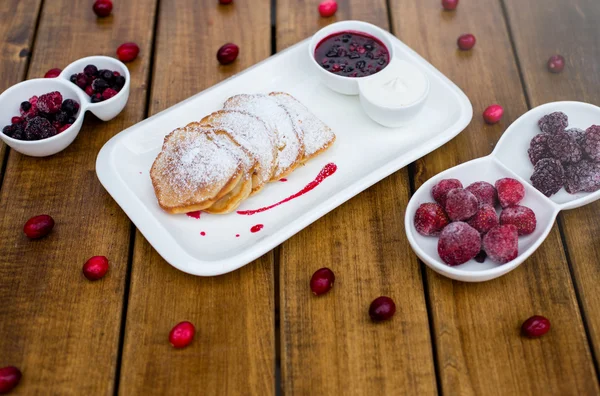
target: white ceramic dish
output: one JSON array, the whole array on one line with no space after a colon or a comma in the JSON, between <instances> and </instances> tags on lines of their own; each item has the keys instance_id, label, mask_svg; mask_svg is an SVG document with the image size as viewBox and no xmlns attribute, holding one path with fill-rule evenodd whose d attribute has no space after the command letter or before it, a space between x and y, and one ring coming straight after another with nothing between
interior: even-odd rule
<instances>
[{"instance_id":1,"label":"white ceramic dish","mask_svg":"<svg viewBox=\"0 0 600 396\"><path fill-rule=\"evenodd\" d=\"M131 78L127 67L117 59L103 56L93 56L77 60L66 67L57 78L44 78L28 80L15 85L3 92L0 96L0 128L10 124L11 117L19 115L20 104L35 95L39 96L54 91L59 91L65 99L74 99L80 104L80 109L74 124L63 132L49 138L35 141L26 141L14 139L0 132L0 137L8 146L23 154L38 157L53 155L63 150L71 144L77 136L81 128L85 114L88 110L102 120L107 121L115 117L122 111L126 104L129 96ZM117 95L105 101L97 103L91 103L90 97L81 89L69 81L69 77L73 74L82 72L84 67L89 64L94 64L100 69L109 69L121 73L126 79L125 85Z\"/></svg>"},{"instance_id":2,"label":"white ceramic dish","mask_svg":"<svg viewBox=\"0 0 600 396\"><path fill-rule=\"evenodd\" d=\"M594 124L600 124L600 108L590 104L570 101L549 103L535 108L524 114L507 129L489 156L470 161L444 171L425 182L415 193L408 204L405 216L405 227L408 239L417 256L428 266L439 273L453 279L469 282L478 282L493 279L506 274L520 265L540 246L550 232L559 211L576 208L596 200L600 197L600 192L569 194L563 189L549 198L543 195L531 185L530 177L533 172L533 166L530 162L527 152L531 139L540 132L537 122L543 115L557 111L565 112L569 118L569 127L576 127L584 129ZM521 181L525 188L525 198L521 204L530 208L536 213L537 225L536 229L531 235L519 237L519 256L507 264L496 264L488 258L483 264L472 260L462 265L451 267L442 262L437 252L438 237L426 237L419 234L414 227L414 215L419 205L426 202L434 202L431 193L431 188L442 179L455 178L460 180L465 187L476 181L486 181L494 184L496 180L505 177L511 177Z\"/></svg>"},{"instance_id":3,"label":"white ceramic dish","mask_svg":"<svg viewBox=\"0 0 600 396\"><path fill-rule=\"evenodd\" d=\"M378 181L447 142L463 130L472 118L472 107L464 93L431 65L395 37L389 35L397 55L419 66L427 75L431 83L429 96L424 109L411 126L400 129L385 128L372 121L362 110L357 96L346 96L335 93L319 82L307 56L309 40L304 41L207 90L196 95L124 131L109 141L99 153L96 168L99 179L149 242L166 261L180 270L194 275L211 276L230 272L261 256L319 218ZM164 136L177 127L185 125L219 109L228 97L241 93L268 92L277 90L291 93L333 129L337 136L335 144L325 153L298 169L283 182L270 183L258 194L243 202L239 210L255 209L275 203L299 191L317 176L324 165L332 162L337 164L338 170L309 193L270 210L251 216L245 216L234 213L227 215L210 215L203 213L199 219L165 213L158 206L149 175L149 170L162 145ZM249 229L258 223L265 226L260 232L252 233Z\"/></svg>"}]
</instances>

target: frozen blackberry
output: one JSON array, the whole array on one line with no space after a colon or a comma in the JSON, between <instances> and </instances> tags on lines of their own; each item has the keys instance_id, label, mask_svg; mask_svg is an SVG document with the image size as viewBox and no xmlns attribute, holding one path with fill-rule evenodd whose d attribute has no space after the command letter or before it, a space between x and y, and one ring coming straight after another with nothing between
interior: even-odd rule
<instances>
[{"instance_id":1,"label":"frozen blackberry","mask_svg":"<svg viewBox=\"0 0 600 396\"><path fill-rule=\"evenodd\" d=\"M537 162L534 168L534 172L531 177L531 181L534 187L548 197L549 197L559 191L563 186L565 179L564 169L560 161L552 158L546 158Z\"/></svg>"},{"instance_id":2,"label":"frozen blackberry","mask_svg":"<svg viewBox=\"0 0 600 396\"><path fill-rule=\"evenodd\" d=\"M585 132L583 129L577 128L570 128L565 130L566 133L572 136L578 145L583 149L584 147Z\"/></svg>"},{"instance_id":3,"label":"frozen blackberry","mask_svg":"<svg viewBox=\"0 0 600 396\"><path fill-rule=\"evenodd\" d=\"M547 142L549 134L542 133L537 135L531 140L530 145L528 151L529 159L534 166L539 160L546 158L552 158L552 155L549 150Z\"/></svg>"},{"instance_id":4,"label":"frozen blackberry","mask_svg":"<svg viewBox=\"0 0 600 396\"><path fill-rule=\"evenodd\" d=\"M540 129L543 133L549 133L551 134L559 132L563 132L566 128L568 124L568 117L565 113L561 112L554 112L544 116L538 121L538 125Z\"/></svg>"},{"instance_id":5,"label":"frozen blackberry","mask_svg":"<svg viewBox=\"0 0 600 396\"><path fill-rule=\"evenodd\" d=\"M564 163L575 163L580 161L583 153L580 146L576 142L572 135L568 134L565 132L556 132L548 137L547 142L548 148L553 157ZM600 160L600 142L599 140L598 145L599 150L598 154Z\"/></svg>"},{"instance_id":6,"label":"frozen blackberry","mask_svg":"<svg viewBox=\"0 0 600 396\"><path fill-rule=\"evenodd\" d=\"M54 136L57 132L49 120L39 116L37 116L29 120L27 127L25 129L25 140L39 140L48 138Z\"/></svg>"},{"instance_id":7,"label":"frozen blackberry","mask_svg":"<svg viewBox=\"0 0 600 396\"><path fill-rule=\"evenodd\" d=\"M588 157L594 161L600 162L600 125L592 125L585 131L584 138L583 148Z\"/></svg>"},{"instance_id":8,"label":"frozen blackberry","mask_svg":"<svg viewBox=\"0 0 600 396\"><path fill-rule=\"evenodd\" d=\"M600 189L600 163L596 163L588 160L583 160L577 163L565 166L565 189L572 194L579 192L593 192Z\"/></svg>"}]
</instances>

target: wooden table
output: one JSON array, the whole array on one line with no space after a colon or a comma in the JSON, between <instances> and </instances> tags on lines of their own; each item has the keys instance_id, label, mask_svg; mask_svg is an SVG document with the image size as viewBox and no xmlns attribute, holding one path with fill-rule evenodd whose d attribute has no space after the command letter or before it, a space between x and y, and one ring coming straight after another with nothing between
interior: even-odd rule
<instances>
[{"instance_id":1,"label":"wooden table","mask_svg":"<svg viewBox=\"0 0 600 396\"><path fill-rule=\"evenodd\" d=\"M39 160L0 148L0 366L16 365L24 374L15 394L124 395L244 394L355 395L472 395L599 395L598 362L600 347L600 202L562 214L544 244L524 265L498 280L476 284L456 282L435 274L418 261L408 245L403 228L404 209L413 191L432 175L457 164L489 153L507 126L531 107L554 100L580 100L600 105L600 3L596 0L462 0L457 12L443 12L438 0L341 0L335 18L319 18L316 0L236 0L233 6L219 6L216 0L116 0L112 17L96 20L89 0L1 0L0 11L0 90L87 55L113 55L118 44L133 40L142 48L139 58L129 65L132 75L131 97L124 113L105 124L88 116L76 142L60 154ZM453 141L373 186L253 263L233 273L214 278L200 278L183 274L161 259L99 183L95 174L95 158L102 145L118 132L286 48L332 22L350 18L366 20L391 31L459 85L473 103L474 117L468 128ZM21 230L29 216L50 213L58 223L51 235L39 241L27 241ZM398 310L392 321L374 325L367 319L368 304L380 294L394 297ZM316 299L308 290L309 276L321 266L330 266L337 274L336 286L330 294ZM183 319L196 323L197 333L194 343L184 350L173 350L166 337L172 326ZM553 329L542 339L530 340L519 336L520 322L536 313L550 318ZM81 274L81 265L92 255L108 255L112 268L104 280L90 284ZM238 43L242 54L232 66L218 66L214 54L223 43ZM500 103L506 111L501 124L486 126L480 114L488 104ZM545 61L556 52L568 59L563 74L547 73ZM470 52L457 51L455 39L464 32L475 33L478 45Z\"/></svg>"}]
</instances>

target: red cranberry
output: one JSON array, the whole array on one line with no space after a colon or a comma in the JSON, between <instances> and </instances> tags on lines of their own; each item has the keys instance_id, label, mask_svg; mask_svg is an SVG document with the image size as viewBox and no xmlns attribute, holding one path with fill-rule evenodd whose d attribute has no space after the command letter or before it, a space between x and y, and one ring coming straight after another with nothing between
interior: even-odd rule
<instances>
[{"instance_id":1,"label":"red cranberry","mask_svg":"<svg viewBox=\"0 0 600 396\"><path fill-rule=\"evenodd\" d=\"M311 278L310 283L310 287L313 293L317 296L327 293L334 285L335 277L333 271L328 268L321 268L314 273Z\"/></svg>"},{"instance_id":2,"label":"red cranberry","mask_svg":"<svg viewBox=\"0 0 600 396\"><path fill-rule=\"evenodd\" d=\"M547 63L548 70L553 73L561 73L564 68L565 64L565 60L563 56L559 55L554 55L549 58L549 59Z\"/></svg>"},{"instance_id":3,"label":"red cranberry","mask_svg":"<svg viewBox=\"0 0 600 396\"><path fill-rule=\"evenodd\" d=\"M113 88L106 88L102 94L103 99L106 100L107 100L113 97L118 93L117 91L112 89Z\"/></svg>"},{"instance_id":4,"label":"red cranberry","mask_svg":"<svg viewBox=\"0 0 600 396\"><path fill-rule=\"evenodd\" d=\"M42 237L48 234L53 228L55 223L52 217L48 215L39 215L31 218L25 223L23 231L28 238L33 239L37 239Z\"/></svg>"},{"instance_id":5,"label":"red cranberry","mask_svg":"<svg viewBox=\"0 0 600 396\"><path fill-rule=\"evenodd\" d=\"M113 71L113 76L115 77L119 77L121 74L117 71Z\"/></svg>"},{"instance_id":6,"label":"red cranberry","mask_svg":"<svg viewBox=\"0 0 600 396\"><path fill-rule=\"evenodd\" d=\"M179 323L173 327L169 334L169 340L171 344L174 348L183 348L189 345L193 340L195 333L195 327L190 321L184 321Z\"/></svg>"},{"instance_id":7,"label":"red cranberry","mask_svg":"<svg viewBox=\"0 0 600 396\"><path fill-rule=\"evenodd\" d=\"M22 123L24 119L23 118L18 116L15 116L11 118L11 124L18 124Z\"/></svg>"},{"instance_id":8,"label":"red cranberry","mask_svg":"<svg viewBox=\"0 0 600 396\"><path fill-rule=\"evenodd\" d=\"M497 104L494 104L489 106L485 109L483 113L483 117L486 123L490 124L494 124L498 122L499 122L503 115L504 110L503 110L502 106L501 106Z\"/></svg>"},{"instance_id":9,"label":"red cranberry","mask_svg":"<svg viewBox=\"0 0 600 396\"><path fill-rule=\"evenodd\" d=\"M442 0L442 5L445 10L454 10L457 8L459 1L460 0Z\"/></svg>"},{"instance_id":10,"label":"red cranberry","mask_svg":"<svg viewBox=\"0 0 600 396\"><path fill-rule=\"evenodd\" d=\"M531 317L524 322L521 327L523 334L528 337L533 338L540 337L547 333L550 329L550 321L546 318L542 316L536 315Z\"/></svg>"},{"instance_id":11,"label":"red cranberry","mask_svg":"<svg viewBox=\"0 0 600 396\"><path fill-rule=\"evenodd\" d=\"M234 1L232 0L219 0L219 3L225 5L230 4Z\"/></svg>"},{"instance_id":12,"label":"red cranberry","mask_svg":"<svg viewBox=\"0 0 600 396\"><path fill-rule=\"evenodd\" d=\"M458 37L457 43L458 47L462 50L469 50L473 48L476 42L476 39L474 35L470 34L464 34Z\"/></svg>"},{"instance_id":13,"label":"red cranberry","mask_svg":"<svg viewBox=\"0 0 600 396\"><path fill-rule=\"evenodd\" d=\"M110 15L112 11L113 5L111 0L96 0L96 1L93 6L93 9L95 13L98 17L106 17Z\"/></svg>"},{"instance_id":14,"label":"red cranberry","mask_svg":"<svg viewBox=\"0 0 600 396\"><path fill-rule=\"evenodd\" d=\"M58 128L57 127L57 132L60 133L61 133L68 129L72 124L66 124L62 126Z\"/></svg>"},{"instance_id":15,"label":"red cranberry","mask_svg":"<svg viewBox=\"0 0 600 396\"><path fill-rule=\"evenodd\" d=\"M0 368L0 394L4 394L9 392L17 386L22 376L22 375L19 369L13 366L9 366Z\"/></svg>"},{"instance_id":16,"label":"red cranberry","mask_svg":"<svg viewBox=\"0 0 600 396\"><path fill-rule=\"evenodd\" d=\"M44 76L44 78L55 78L59 76L62 71L62 70L58 68L54 68L49 70L48 70Z\"/></svg>"},{"instance_id":17,"label":"red cranberry","mask_svg":"<svg viewBox=\"0 0 600 396\"><path fill-rule=\"evenodd\" d=\"M89 85L85 87L85 93L89 96L91 97L94 93L94 91L91 85Z\"/></svg>"},{"instance_id":18,"label":"red cranberry","mask_svg":"<svg viewBox=\"0 0 600 396\"><path fill-rule=\"evenodd\" d=\"M369 310L369 314L370 318L374 321L381 321L390 319L395 313L396 307L394 301L390 297L382 296L375 299L371 304Z\"/></svg>"},{"instance_id":19,"label":"red cranberry","mask_svg":"<svg viewBox=\"0 0 600 396\"><path fill-rule=\"evenodd\" d=\"M336 12L338 6L336 1L334 0L324 0L319 4L318 8L319 14L320 12L321 17L329 17L333 16Z\"/></svg>"},{"instance_id":20,"label":"red cranberry","mask_svg":"<svg viewBox=\"0 0 600 396\"><path fill-rule=\"evenodd\" d=\"M220 47L217 53L217 59L222 65L226 65L231 63L236 60L239 53L239 47L235 44L231 43L227 43Z\"/></svg>"},{"instance_id":21,"label":"red cranberry","mask_svg":"<svg viewBox=\"0 0 600 396\"><path fill-rule=\"evenodd\" d=\"M86 278L91 281L99 280L104 277L109 269L109 264L108 259L104 256L93 256L84 264L83 269L83 273Z\"/></svg>"},{"instance_id":22,"label":"red cranberry","mask_svg":"<svg viewBox=\"0 0 600 396\"><path fill-rule=\"evenodd\" d=\"M132 61L136 59L138 55L140 50L137 44L130 42L122 44L118 47L117 52L117 58L123 62L128 62Z\"/></svg>"}]
</instances>

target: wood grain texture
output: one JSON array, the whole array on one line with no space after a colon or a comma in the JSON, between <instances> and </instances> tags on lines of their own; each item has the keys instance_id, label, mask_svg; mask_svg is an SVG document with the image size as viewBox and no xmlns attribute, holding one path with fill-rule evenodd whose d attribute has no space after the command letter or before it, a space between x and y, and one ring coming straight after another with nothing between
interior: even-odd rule
<instances>
[{"instance_id":1,"label":"wood grain texture","mask_svg":"<svg viewBox=\"0 0 600 396\"><path fill-rule=\"evenodd\" d=\"M408 170L402 169L354 198L286 242L281 247L280 270L282 387L285 395L299 395L436 394L436 386L429 327L420 267L404 236L403 217L409 194ZM307 37L325 24L338 20L357 18L388 28L385 1L368 2L356 0L340 2L335 18L320 18L317 11L317 2L278 1L277 18L277 48L281 49ZM368 310L371 301L382 294L390 296L396 301L397 311L392 321L376 324L369 321ZM310 293L309 280L314 271L322 267L330 267L336 275L335 287L326 295L317 298Z\"/></svg>"},{"instance_id":2,"label":"wood grain texture","mask_svg":"<svg viewBox=\"0 0 600 396\"><path fill-rule=\"evenodd\" d=\"M443 393L469 395L598 394L598 388L593 365L567 263L562 248L559 232L556 226L539 250L519 268L499 279L477 284L454 282L427 269L428 291L431 303L440 379ZM397 35L459 85L469 97L474 107L474 119L466 130L452 141L416 163L415 183L417 187L439 172L457 164L489 153L505 128L527 108L500 3L495 0L463 1L456 12L444 12L438 2L395 1L391 2L394 28ZM535 340L523 339L519 334L520 323L533 314L545 315L551 320L553 328L545 338ZM485 125L481 117L482 110L491 103L501 103L505 109L504 121L494 126ZM456 37L469 31L477 37L477 44L471 52L459 52L456 47ZM549 7L538 2L540 8Z\"/></svg>"},{"instance_id":3,"label":"wood grain texture","mask_svg":"<svg viewBox=\"0 0 600 396\"><path fill-rule=\"evenodd\" d=\"M111 122L103 123L88 115L80 134L73 144L64 151L50 158L30 158L11 151L0 199L0 319L0 366L11 364L20 367L24 375L16 394L113 394L130 234L130 222L97 180L95 173L95 159L98 151L109 138L126 127L142 119L145 111L146 89L155 0L134 0L115 4L115 17L97 22L88 0L58 0L47 3L43 8L28 77L41 77L50 68L61 67L78 58L94 54L112 55L123 39L135 40L141 47L141 58L129 65L132 75L131 95L125 111ZM51 214L57 225L48 237L35 241L28 241L21 229L28 218L42 213ZM83 278L81 267L93 255L105 255L110 259L111 269L103 280L92 283ZM136 19L119 17L136 13Z\"/></svg>"},{"instance_id":4,"label":"wood grain texture","mask_svg":"<svg viewBox=\"0 0 600 396\"><path fill-rule=\"evenodd\" d=\"M0 94L8 88L24 79L31 51L31 47L36 28L36 24L40 8L41 0L3 0L0 4L0 35L3 39L0 43ZM3 170L5 154L7 146L0 140L0 175L3 175ZM4 127L4 125L0 125L0 129Z\"/></svg>"},{"instance_id":5,"label":"wood grain texture","mask_svg":"<svg viewBox=\"0 0 600 396\"><path fill-rule=\"evenodd\" d=\"M120 393L124 395L144 394L171 395L196 394L231 394L268 395L274 393L275 375L275 358L273 257L272 252L232 273L214 278L204 278L188 275L172 267L162 259L138 231L136 236L120 386ZM161 0L160 7L152 86L151 115L170 106L269 56L270 52L269 4L267 0L252 3L238 2L230 6L221 6L214 0ZM183 320L194 322L197 332L193 344L182 350L174 350L167 340L171 327ZM227 41L240 45L240 57L230 66L219 66L215 56L218 48Z\"/></svg>"},{"instance_id":6,"label":"wood grain texture","mask_svg":"<svg viewBox=\"0 0 600 396\"><path fill-rule=\"evenodd\" d=\"M594 0L575 0L567 2L554 1L551 7L545 2L534 0L517 1L509 0L505 2L523 73L525 85L532 107L548 102L563 100L575 100L600 105L600 41L596 38L600 37L600 4ZM559 218L565 238L580 299L596 357L600 356L600 267L597 262L600 255L600 223L596 220L600 209L600 203L596 202L580 208L562 213ZM565 70L560 74L549 73L546 69L546 61L552 54L562 54L566 60Z\"/></svg>"}]
</instances>

